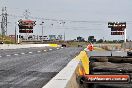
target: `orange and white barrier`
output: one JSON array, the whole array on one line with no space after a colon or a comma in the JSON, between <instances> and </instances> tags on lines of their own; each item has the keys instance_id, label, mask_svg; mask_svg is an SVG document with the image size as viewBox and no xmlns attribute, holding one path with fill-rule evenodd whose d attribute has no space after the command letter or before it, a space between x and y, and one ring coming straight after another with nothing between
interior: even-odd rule
<instances>
[{"instance_id":1,"label":"orange and white barrier","mask_svg":"<svg viewBox=\"0 0 132 88\"><path fill-rule=\"evenodd\" d=\"M85 50L88 51L93 51L94 49L94 47L92 43L88 44Z\"/></svg>"}]
</instances>

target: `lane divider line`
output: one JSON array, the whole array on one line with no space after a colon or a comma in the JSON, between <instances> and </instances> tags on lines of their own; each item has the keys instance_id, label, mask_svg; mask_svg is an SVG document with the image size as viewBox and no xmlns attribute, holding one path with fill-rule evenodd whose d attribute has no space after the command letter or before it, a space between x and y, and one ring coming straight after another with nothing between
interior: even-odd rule
<instances>
[{"instance_id":1,"label":"lane divider line","mask_svg":"<svg viewBox=\"0 0 132 88\"><path fill-rule=\"evenodd\" d=\"M29 52L27 53L32 54L34 52ZM15 54L13 55L18 56L20 54ZM8 57L12 55L6 55ZM54 49L49 49L51 51ZM43 50L45 52L48 50ZM37 51L39 53L42 51ZM21 53L23 55L26 53ZM61 48L56 48L56 49L60 49ZM62 48L64 47L60 47ZM2 57L1 55L0 57Z\"/></svg>"},{"instance_id":2,"label":"lane divider line","mask_svg":"<svg viewBox=\"0 0 132 88\"><path fill-rule=\"evenodd\" d=\"M42 51L37 51L38 53Z\"/></svg>"},{"instance_id":3,"label":"lane divider line","mask_svg":"<svg viewBox=\"0 0 132 88\"><path fill-rule=\"evenodd\" d=\"M31 54L33 52L28 52Z\"/></svg>"},{"instance_id":4,"label":"lane divider line","mask_svg":"<svg viewBox=\"0 0 132 88\"><path fill-rule=\"evenodd\" d=\"M48 49L51 51L53 49Z\"/></svg>"},{"instance_id":5,"label":"lane divider line","mask_svg":"<svg viewBox=\"0 0 132 88\"><path fill-rule=\"evenodd\" d=\"M26 53L21 53L23 55Z\"/></svg>"},{"instance_id":6,"label":"lane divider line","mask_svg":"<svg viewBox=\"0 0 132 88\"><path fill-rule=\"evenodd\" d=\"M12 55L6 55L8 57Z\"/></svg>"},{"instance_id":7,"label":"lane divider line","mask_svg":"<svg viewBox=\"0 0 132 88\"><path fill-rule=\"evenodd\" d=\"M16 56L19 54L14 54Z\"/></svg>"}]
</instances>

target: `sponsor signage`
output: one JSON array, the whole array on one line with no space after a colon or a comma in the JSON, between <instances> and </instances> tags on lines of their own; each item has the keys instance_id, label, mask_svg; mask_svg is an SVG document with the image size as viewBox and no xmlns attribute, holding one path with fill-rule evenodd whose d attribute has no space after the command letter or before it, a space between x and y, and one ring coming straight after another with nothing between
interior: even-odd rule
<instances>
[{"instance_id":1,"label":"sponsor signage","mask_svg":"<svg viewBox=\"0 0 132 88\"><path fill-rule=\"evenodd\" d=\"M117 28L126 28L126 22L108 22L108 28L114 28L112 27Z\"/></svg>"},{"instance_id":2,"label":"sponsor signage","mask_svg":"<svg viewBox=\"0 0 132 88\"><path fill-rule=\"evenodd\" d=\"M108 28L111 28L111 35L124 35L124 33L126 26L126 22L108 22Z\"/></svg>"},{"instance_id":3,"label":"sponsor signage","mask_svg":"<svg viewBox=\"0 0 132 88\"><path fill-rule=\"evenodd\" d=\"M85 78L87 79L84 79L88 82L86 83L129 83L130 81L130 76L128 75L85 75Z\"/></svg>"}]
</instances>

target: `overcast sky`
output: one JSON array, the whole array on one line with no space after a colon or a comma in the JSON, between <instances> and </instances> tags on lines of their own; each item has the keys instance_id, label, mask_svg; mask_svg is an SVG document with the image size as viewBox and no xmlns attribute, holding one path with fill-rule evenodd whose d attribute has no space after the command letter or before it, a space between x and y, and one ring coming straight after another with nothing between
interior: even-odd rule
<instances>
[{"instance_id":1,"label":"overcast sky","mask_svg":"<svg viewBox=\"0 0 132 88\"><path fill-rule=\"evenodd\" d=\"M120 36L111 36L110 33L110 29L108 29L107 24L108 21L123 21L127 22L127 38L131 39L132 41L132 35L131 37L132 31L131 32L132 24L132 0L0 0L0 8L3 8L1 7L6 6L8 11L8 14L15 15L23 15L24 10L27 9L29 10L31 14L30 15L34 17L41 17L50 19L65 20L66 22L67 23L63 26L58 23L60 22L49 21L45 21L45 28L44 33L45 35L54 34L64 34L64 31L66 35L66 39L73 39L77 37L77 36L81 36L86 38L91 35L93 35L96 37L95 38L99 39L104 37L106 39L121 39L124 37ZM11 22L8 26L8 34L13 34L14 32L14 22L21 18L17 18L9 17L8 21ZM40 25L36 25L36 26L34 30L34 34L42 35L41 34L41 27ZM37 21L37 24L42 23L40 22L43 20L33 19ZM70 22L72 21L89 21L87 22ZM52 27L53 26L49 25L53 23L55 25Z\"/></svg>"}]
</instances>

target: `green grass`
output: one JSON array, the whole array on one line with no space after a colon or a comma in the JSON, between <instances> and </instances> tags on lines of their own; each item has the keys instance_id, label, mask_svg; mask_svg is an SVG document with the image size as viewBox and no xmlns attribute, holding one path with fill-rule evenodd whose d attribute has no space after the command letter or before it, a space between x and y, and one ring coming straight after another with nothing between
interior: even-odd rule
<instances>
[{"instance_id":1,"label":"green grass","mask_svg":"<svg viewBox=\"0 0 132 88\"><path fill-rule=\"evenodd\" d=\"M3 36L3 39L2 36L0 34L0 42L2 42L3 40L4 44L15 44L15 40L14 39L9 37L10 36Z\"/></svg>"}]
</instances>

